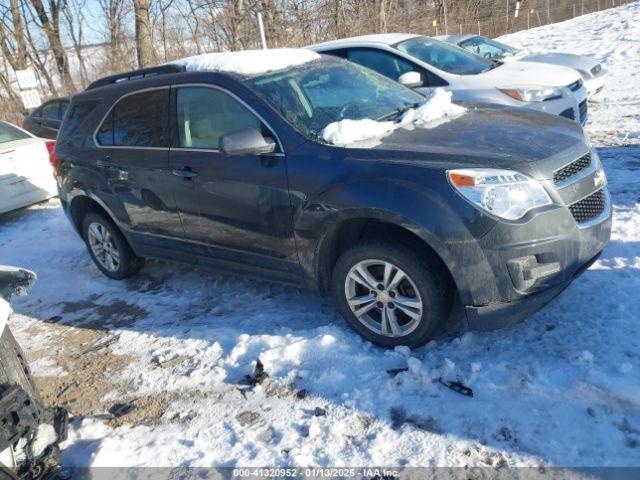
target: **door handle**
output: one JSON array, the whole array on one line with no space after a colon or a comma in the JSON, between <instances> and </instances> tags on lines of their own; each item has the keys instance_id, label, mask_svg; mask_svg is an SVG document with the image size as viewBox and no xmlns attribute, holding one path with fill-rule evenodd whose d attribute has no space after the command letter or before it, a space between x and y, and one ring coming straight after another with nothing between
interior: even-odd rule
<instances>
[{"instance_id":1,"label":"door handle","mask_svg":"<svg viewBox=\"0 0 640 480\"><path fill-rule=\"evenodd\" d=\"M172 174L183 178L187 180L190 180L198 175L198 173L193 170L189 167L185 167L181 170L177 170L177 169L172 170Z\"/></svg>"}]
</instances>

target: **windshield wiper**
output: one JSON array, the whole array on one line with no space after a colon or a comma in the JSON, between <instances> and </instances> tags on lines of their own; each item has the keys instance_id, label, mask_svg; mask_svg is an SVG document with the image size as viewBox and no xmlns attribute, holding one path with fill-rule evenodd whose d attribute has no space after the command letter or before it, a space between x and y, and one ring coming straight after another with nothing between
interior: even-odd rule
<instances>
[{"instance_id":1,"label":"windshield wiper","mask_svg":"<svg viewBox=\"0 0 640 480\"><path fill-rule=\"evenodd\" d=\"M425 102L415 102L410 104L406 104L403 106L398 108L387 114L381 116L376 119L377 121L381 121L397 117L403 114L409 110L414 109L418 107Z\"/></svg>"}]
</instances>

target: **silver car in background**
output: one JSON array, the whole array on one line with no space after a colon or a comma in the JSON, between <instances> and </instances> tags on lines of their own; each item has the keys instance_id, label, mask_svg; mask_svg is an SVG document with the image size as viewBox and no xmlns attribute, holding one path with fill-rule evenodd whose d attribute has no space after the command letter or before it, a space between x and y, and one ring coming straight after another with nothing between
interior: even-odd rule
<instances>
[{"instance_id":1,"label":"silver car in background","mask_svg":"<svg viewBox=\"0 0 640 480\"><path fill-rule=\"evenodd\" d=\"M456 46L425 36L403 33L391 33L360 36L323 43L307 47L317 52L342 57L378 72L424 94L429 94L432 88L441 88L451 91L454 101L494 104L536 110L568 118L584 125L588 118L587 93L579 74L571 68L553 65L542 66L538 63L520 62L502 62L483 58Z\"/></svg>"},{"instance_id":2,"label":"silver car in background","mask_svg":"<svg viewBox=\"0 0 640 480\"><path fill-rule=\"evenodd\" d=\"M575 69L581 76L589 94L594 95L604 88L608 74L599 60L588 56L557 52L537 53L531 53L479 35L450 35L435 37L441 40L454 44L468 51L485 58L503 61L520 61L558 65Z\"/></svg>"}]
</instances>

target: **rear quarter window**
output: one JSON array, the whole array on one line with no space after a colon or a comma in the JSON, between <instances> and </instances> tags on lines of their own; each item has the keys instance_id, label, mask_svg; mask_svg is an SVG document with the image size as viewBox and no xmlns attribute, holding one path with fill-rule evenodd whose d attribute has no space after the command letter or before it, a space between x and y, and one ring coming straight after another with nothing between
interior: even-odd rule
<instances>
[{"instance_id":1,"label":"rear quarter window","mask_svg":"<svg viewBox=\"0 0 640 480\"><path fill-rule=\"evenodd\" d=\"M88 100L86 101L79 101L73 102L69 109L68 113L65 117L58 135L58 144L78 143L82 143L82 139L87 136L88 132L86 127L88 118L100 102L97 100Z\"/></svg>"}]
</instances>

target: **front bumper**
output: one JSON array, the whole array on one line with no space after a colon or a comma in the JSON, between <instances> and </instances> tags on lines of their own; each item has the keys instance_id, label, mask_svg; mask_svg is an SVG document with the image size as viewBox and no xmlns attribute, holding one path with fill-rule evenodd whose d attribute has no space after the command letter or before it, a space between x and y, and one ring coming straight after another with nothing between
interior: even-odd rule
<instances>
[{"instance_id":1,"label":"front bumper","mask_svg":"<svg viewBox=\"0 0 640 480\"><path fill-rule=\"evenodd\" d=\"M469 306L465 307L465 314L469 330L476 330L481 331L494 330L510 326L518 323L524 320L542 308L566 289L571 283L576 278L590 267L599 257L601 253L601 251L598 254L579 268L571 278L558 285L549 288L514 301L499 303L476 307L477 306Z\"/></svg>"},{"instance_id":2,"label":"front bumper","mask_svg":"<svg viewBox=\"0 0 640 480\"><path fill-rule=\"evenodd\" d=\"M480 240L473 251L469 248L458 253L460 259L467 255L465 272L466 284L470 286L466 300L462 299L465 306L466 319L470 329L487 330L508 326L524 319L542 307L560 293L598 258L610 238L612 221L609 195L605 186L606 204L603 213L592 221L578 224L567 207L558 199L556 205L525 217L521 222L499 222Z\"/></svg>"},{"instance_id":3,"label":"front bumper","mask_svg":"<svg viewBox=\"0 0 640 480\"><path fill-rule=\"evenodd\" d=\"M540 102L533 102L517 105L528 109L535 110L563 117L578 122L582 125L586 123L588 116L586 105L586 89L582 88L585 94L583 99L580 95L576 96L570 93L566 93L560 98L552 100Z\"/></svg>"},{"instance_id":4,"label":"front bumper","mask_svg":"<svg viewBox=\"0 0 640 480\"><path fill-rule=\"evenodd\" d=\"M604 87L607 79L608 73L606 70L602 70L597 76L586 79L584 79L584 83L586 88L589 95L594 95L600 92Z\"/></svg>"}]
</instances>

